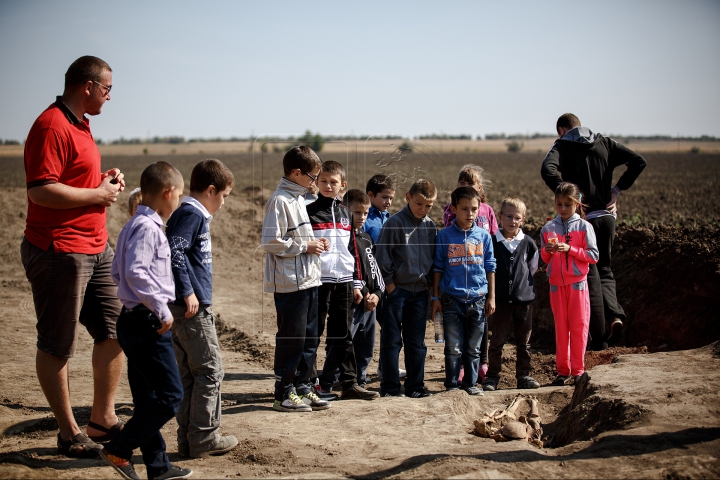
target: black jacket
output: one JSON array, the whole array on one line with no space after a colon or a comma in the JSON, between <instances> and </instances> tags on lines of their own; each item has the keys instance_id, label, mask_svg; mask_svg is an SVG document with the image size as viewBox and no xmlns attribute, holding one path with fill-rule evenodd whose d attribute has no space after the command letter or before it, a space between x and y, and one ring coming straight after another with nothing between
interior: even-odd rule
<instances>
[{"instance_id":1,"label":"black jacket","mask_svg":"<svg viewBox=\"0 0 720 480\"><path fill-rule=\"evenodd\" d=\"M524 304L528 303L535 299L534 282L529 266L529 262L539 251L534 241L529 235L525 235L515 251L511 253L502 242L498 241L494 234L492 238L496 262L495 279L495 297L497 302L507 303Z\"/></svg>"},{"instance_id":2,"label":"black jacket","mask_svg":"<svg viewBox=\"0 0 720 480\"><path fill-rule=\"evenodd\" d=\"M361 231L356 231L351 240L349 247L350 252L356 260L360 267L357 272L354 282L354 288L360 288L364 297L368 293L377 295L380 299L385 289L385 285L379 268L375 259L375 246L369 234Z\"/></svg>"},{"instance_id":3,"label":"black jacket","mask_svg":"<svg viewBox=\"0 0 720 480\"><path fill-rule=\"evenodd\" d=\"M577 184L583 194L583 203L588 205L587 212L605 209L611 198L613 170L620 165L626 165L627 169L618 180L617 187L621 190L629 189L648 163L643 157L613 140L596 133L593 140L588 143L561 139L557 140L542 162L541 176L549 188L554 191L562 181Z\"/></svg>"}]
</instances>

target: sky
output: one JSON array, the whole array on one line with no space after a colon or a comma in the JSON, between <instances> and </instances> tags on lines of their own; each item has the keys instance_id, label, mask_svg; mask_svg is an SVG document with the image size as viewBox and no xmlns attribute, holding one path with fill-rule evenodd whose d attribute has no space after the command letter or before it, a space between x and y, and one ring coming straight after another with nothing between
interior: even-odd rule
<instances>
[{"instance_id":1,"label":"sky","mask_svg":"<svg viewBox=\"0 0 720 480\"><path fill-rule=\"evenodd\" d=\"M567 111L577 114L583 124L598 132L626 135L720 136L720 1L545 1L399 2L121 1L117 2L0 0L0 139L24 140L35 118L61 93L66 68L81 55L95 55L107 61L114 71L111 100L91 122L95 138L107 139L179 135L187 138L301 134L306 130L331 135L397 134L410 137L429 133L466 134L553 132L556 118Z\"/></svg>"}]
</instances>

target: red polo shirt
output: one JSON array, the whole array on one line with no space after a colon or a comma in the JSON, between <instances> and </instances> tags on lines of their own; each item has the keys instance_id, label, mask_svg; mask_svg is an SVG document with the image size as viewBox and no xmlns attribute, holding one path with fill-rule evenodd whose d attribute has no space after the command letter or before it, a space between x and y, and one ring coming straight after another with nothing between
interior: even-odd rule
<instances>
[{"instance_id":1,"label":"red polo shirt","mask_svg":"<svg viewBox=\"0 0 720 480\"><path fill-rule=\"evenodd\" d=\"M90 130L88 118L79 120L59 98L37 118L28 135L25 146L24 155L27 188L56 183L79 188L95 188L101 183L101 157ZM55 209L34 204L28 196L28 209L25 236L30 243L44 250L53 245L55 252L91 254L97 254L103 251L108 239L106 227L106 210L104 206L94 205L68 209Z\"/></svg>"}]
</instances>

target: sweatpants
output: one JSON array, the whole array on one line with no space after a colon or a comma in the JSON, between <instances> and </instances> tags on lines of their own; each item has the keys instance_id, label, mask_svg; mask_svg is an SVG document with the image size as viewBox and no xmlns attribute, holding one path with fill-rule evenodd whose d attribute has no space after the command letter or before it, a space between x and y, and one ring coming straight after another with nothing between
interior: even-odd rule
<instances>
[{"instance_id":1,"label":"sweatpants","mask_svg":"<svg viewBox=\"0 0 720 480\"><path fill-rule=\"evenodd\" d=\"M354 307L353 298L353 281L343 283L325 283L318 287L318 322L324 322L327 315L327 353L322 373L319 378L320 384L323 388L331 389L334 381L334 372L336 368L340 369L339 381L342 383L343 389L348 389L357 383L356 369L357 369L351 334Z\"/></svg>"},{"instance_id":2,"label":"sweatpants","mask_svg":"<svg viewBox=\"0 0 720 480\"><path fill-rule=\"evenodd\" d=\"M590 306L587 285L587 281L583 281L564 286L550 285L550 302L554 317L556 342L556 365L558 375L566 376L570 375L575 376L584 374L584 357L588 336L590 313Z\"/></svg>"},{"instance_id":3,"label":"sweatpants","mask_svg":"<svg viewBox=\"0 0 720 480\"><path fill-rule=\"evenodd\" d=\"M372 359L375 345L376 325L376 316L377 308L372 311L367 311L364 301L359 304L355 305L351 329L352 341L355 354L357 369L357 380L358 384L367 384L367 368ZM326 377L329 385L331 378L333 384L337 381L340 375L340 369L336 365L330 373L330 366L326 361L323 371L323 377Z\"/></svg>"}]
</instances>

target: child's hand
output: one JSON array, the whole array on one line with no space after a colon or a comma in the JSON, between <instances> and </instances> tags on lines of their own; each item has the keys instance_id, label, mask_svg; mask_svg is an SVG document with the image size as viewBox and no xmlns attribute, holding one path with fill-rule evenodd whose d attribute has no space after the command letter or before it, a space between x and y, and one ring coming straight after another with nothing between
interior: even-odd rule
<instances>
[{"instance_id":1,"label":"child's hand","mask_svg":"<svg viewBox=\"0 0 720 480\"><path fill-rule=\"evenodd\" d=\"M325 244L322 240L326 239L321 239L319 240L307 241L307 248L306 253L310 254L319 255L326 250Z\"/></svg>"},{"instance_id":2,"label":"child's hand","mask_svg":"<svg viewBox=\"0 0 720 480\"><path fill-rule=\"evenodd\" d=\"M354 290L353 288L353 301L355 304L359 304L363 299L363 297L360 289L355 288Z\"/></svg>"},{"instance_id":3,"label":"child's hand","mask_svg":"<svg viewBox=\"0 0 720 480\"><path fill-rule=\"evenodd\" d=\"M546 243L544 247L544 248L547 253L554 254L557 249L557 245L555 244L550 243Z\"/></svg>"},{"instance_id":4,"label":"child's hand","mask_svg":"<svg viewBox=\"0 0 720 480\"><path fill-rule=\"evenodd\" d=\"M559 252L569 252L570 250L570 245L565 243L558 243L556 247L556 250Z\"/></svg>"},{"instance_id":5,"label":"child's hand","mask_svg":"<svg viewBox=\"0 0 720 480\"><path fill-rule=\"evenodd\" d=\"M433 300L431 303L431 318L434 318L437 311L440 311L442 314L442 306L440 300Z\"/></svg>"},{"instance_id":6,"label":"child's hand","mask_svg":"<svg viewBox=\"0 0 720 480\"><path fill-rule=\"evenodd\" d=\"M159 335L162 335L168 331L172 327L174 320L172 316L170 316L169 319L162 321L162 325L160 329L156 330Z\"/></svg>"},{"instance_id":7,"label":"child's hand","mask_svg":"<svg viewBox=\"0 0 720 480\"><path fill-rule=\"evenodd\" d=\"M386 290L388 294L392 293L395 289L396 288L394 283L393 283L386 285Z\"/></svg>"},{"instance_id":8,"label":"child's hand","mask_svg":"<svg viewBox=\"0 0 720 480\"><path fill-rule=\"evenodd\" d=\"M186 304L187 308L185 315L186 318L191 318L198 313L199 305L199 301L194 293L184 299Z\"/></svg>"},{"instance_id":9,"label":"child's hand","mask_svg":"<svg viewBox=\"0 0 720 480\"><path fill-rule=\"evenodd\" d=\"M324 248L325 251L329 251L330 247L330 243L329 240L323 237L319 238L321 239L317 239L323 244Z\"/></svg>"},{"instance_id":10,"label":"child's hand","mask_svg":"<svg viewBox=\"0 0 720 480\"><path fill-rule=\"evenodd\" d=\"M492 315L495 311L495 301L494 296L488 296L486 300L485 307L485 312L486 316L488 316Z\"/></svg>"},{"instance_id":11,"label":"child's hand","mask_svg":"<svg viewBox=\"0 0 720 480\"><path fill-rule=\"evenodd\" d=\"M372 311L376 309L379 302L379 298L377 295L368 293L365 298L366 304L366 311Z\"/></svg>"}]
</instances>

